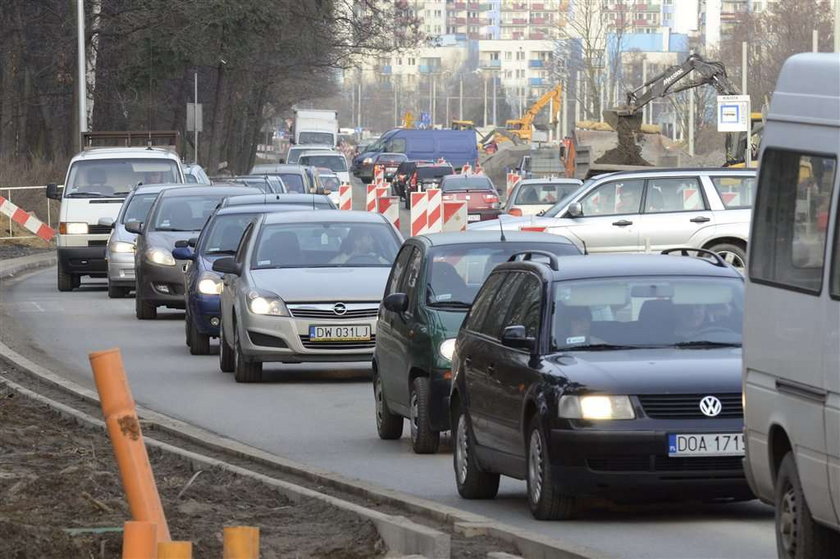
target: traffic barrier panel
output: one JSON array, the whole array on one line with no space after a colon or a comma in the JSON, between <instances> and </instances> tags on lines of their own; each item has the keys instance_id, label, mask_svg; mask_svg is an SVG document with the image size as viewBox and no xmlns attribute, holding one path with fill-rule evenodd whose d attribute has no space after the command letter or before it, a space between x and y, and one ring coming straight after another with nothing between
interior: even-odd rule
<instances>
[{"instance_id":1,"label":"traffic barrier panel","mask_svg":"<svg viewBox=\"0 0 840 559\"><path fill-rule=\"evenodd\" d=\"M157 549L157 559L192 559L192 543L188 541L169 541L167 542L159 542Z\"/></svg>"},{"instance_id":2,"label":"traffic barrier panel","mask_svg":"<svg viewBox=\"0 0 840 559\"><path fill-rule=\"evenodd\" d=\"M427 232L432 233L441 232L443 223L442 216L442 210L441 206L442 200L441 189L427 189Z\"/></svg>"},{"instance_id":3,"label":"traffic barrier panel","mask_svg":"<svg viewBox=\"0 0 840 559\"><path fill-rule=\"evenodd\" d=\"M740 206L740 193L734 192L721 192L721 198L723 202L726 207L735 206Z\"/></svg>"},{"instance_id":4,"label":"traffic barrier panel","mask_svg":"<svg viewBox=\"0 0 840 559\"><path fill-rule=\"evenodd\" d=\"M129 508L134 520L150 522L156 526L156 542L169 542L171 538L144 442L132 395L128 383L119 348L90 353L89 357L107 428L114 450Z\"/></svg>"},{"instance_id":5,"label":"traffic barrier panel","mask_svg":"<svg viewBox=\"0 0 840 559\"><path fill-rule=\"evenodd\" d=\"M484 173L484 171L482 167L479 162L479 164L477 164L473 174L479 175L483 175Z\"/></svg>"},{"instance_id":6,"label":"traffic barrier panel","mask_svg":"<svg viewBox=\"0 0 840 559\"><path fill-rule=\"evenodd\" d=\"M126 521L124 524L123 536L122 559L154 558L156 555L157 544L156 537L156 528L154 523L146 521Z\"/></svg>"},{"instance_id":7,"label":"traffic barrier panel","mask_svg":"<svg viewBox=\"0 0 840 559\"><path fill-rule=\"evenodd\" d=\"M374 184L367 184L366 187L366 206L365 204L366 211L372 212L376 212L376 194L377 186Z\"/></svg>"},{"instance_id":8,"label":"traffic barrier panel","mask_svg":"<svg viewBox=\"0 0 840 559\"><path fill-rule=\"evenodd\" d=\"M343 184L339 186L339 210L352 210L352 186L348 184Z\"/></svg>"},{"instance_id":9,"label":"traffic barrier panel","mask_svg":"<svg viewBox=\"0 0 840 559\"><path fill-rule=\"evenodd\" d=\"M446 201L442 203L442 212L443 216L442 231L448 232L466 231L468 215L467 210L467 201Z\"/></svg>"},{"instance_id":10,"label":"traffic barrier panel","mask_svg":"<svg viewBox=\"0 0 840 559\"><path fill-rule=\"evenodd\" d=\"M521 177L517 174L508 172L506 176L506 199L509 199L513 190L515 186L519 181Z\"/></svg>"},{"instance_id":11,"label":"traffic barrier panel","mask_svg":"<svg viewBox=\"0 0 840 559\"><path fill-rule=\"evenodd\" d=\"M376 188L375 195L376 199L387 196L390 196L390 187L388 186L377 186Z\"/></svg>"},{"instance_id":12,"label":"traffic barrier panel","mask_svg":"<svg viewBox=\"0 0 840 559\"><path fill-rule=\"evenodd\" d=\"M223 559L259 559L259 555L260 537L259 528L247 526L229 526L224 528L223 533Z\"/></svg>"},{"instance_id":13,"label":"traffic barrier panel","mask_svg":"<svg viewBox=\"0 0 840 559\"><path fill-rule=\"evenodd\" d=\"M13 221L44 240L49 242L55 236L55 230L43 223L36 217L30 214L0 195L0 213L6 215Z\"/></svg>"},{"instance_id":14,"label":"traffic barrier panel","mask_svg":"<svg viewBox=\"0 0 840 559\"><path fill-rule=\"evenodd\" d=\"M373 183L378 186L382 186L384 183L384 166L379 164L374 165L373 176Z\"/></svg>"},{"instance_id":15,"label":"traffic barrier panel","mask_svg":"<svg viewBox=\"0 0 840 559\"><path fill-rule=\"evenodd\" d=\"M412 192L410 195L410 235L413 236L422 234L426 232L428 223L427 208L427 203L428 197L427 192Z\"/></svg>"},{"instance_id":16,"label":"traffic barrier panel","mask_svg":"<svg viewBox=\"0 0 840 559\"><path fill-rule=\"evenodd\" d=\"M470 163L466 163L462 166L461 170L461 174L464 175L468 175L472 174L472 169Z\"/></svg>"},{"instance_id":17,"label":"traffic barrier panel","mask_svg":"<svg viewBox=\"0 0 840 559\"><path fill-rule=\"evenodd\" d=\"M400 228L400 220L399 216L400 212L400 198L392 196L385 196L377 198L377 211L382 214L398 229Z\"/></svg>"},{"instance_id":18,"label":"traffic barrier panel","mask_svg":"<svg viewBox=\"0 0 840 559\"><path fill-rule=\"evenodd\" d=\"M684 210L700 210L703 206L698 189L684 189L683 192L683 206Z\"/></svg>"}]
</instances>

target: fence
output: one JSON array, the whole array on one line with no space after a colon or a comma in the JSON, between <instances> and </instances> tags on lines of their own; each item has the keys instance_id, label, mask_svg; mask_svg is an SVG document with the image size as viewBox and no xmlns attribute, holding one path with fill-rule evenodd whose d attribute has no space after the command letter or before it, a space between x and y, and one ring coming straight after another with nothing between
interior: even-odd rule
<instances>
[{"instance_id":1,"label":"fence","mask_svg":"<svg viewBox=\"0 0 840 559\"><path fill-rule=\"evenodd\" d=\"M35 212L39 218L46 223L49 227L53 227L54 219L52 201L46 197L46 186L26 186L6 187L0 186L0 195L27 212ZM29 232L16 234L11 217L0 214L0 240L35 238L37 237Z\"/></svg>"}]
</instances>

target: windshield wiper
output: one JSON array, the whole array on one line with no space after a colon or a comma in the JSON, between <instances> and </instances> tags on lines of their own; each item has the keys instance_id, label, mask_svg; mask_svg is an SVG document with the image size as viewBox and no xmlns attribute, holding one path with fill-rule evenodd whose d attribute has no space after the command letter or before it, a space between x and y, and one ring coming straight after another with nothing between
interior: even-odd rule
<instances>
[{"instance_id":1,"label":"windshield wiper","mask_svg":"<svg viewBox=\"0 0 840 559\"><path fill-rule=\"evenodd\" d=\"M707 348L730 347L741 347L742 343L728 342L717 342L706 340L696 340L694 341L690 341L680 342L673 344L673 347L680 348Z\"/></svg>"},{"instance_id":2,"label":"windshield wiper","mask_svg":"<svg viewBox=\"0 0 840 559\"><path fill-rule=\"evenodd\" d=\"M115 197L119 197L116 195L109 195L97 192L73 192L67 194L66 197L81 198L94 198Z\"/></svg>"},{"instance_id":3,"label":"windshield wiper","mask_svg":"<svg viewBox=\"0 0 840 559\"><path fill-rule=\"evenodd\" d=\"M222 254L226 254L231 255L236 254L236 250L225 250L219 249L221 250L209 250L204 253L208 255Z\"/></svg>"},{"instance_id":4,"label":"windshield wiper","mask_svg":"<svg viewBox=\"0 0 840 559\"><path fill-rule=\"evenodd\" d=\"M445 307L462 308L469 309L472 305L469 303L464 302L455 300L456 301L437 301L428 303L428 306L433 307Z\"/></svg>"},{"instance_id":5,"label":"windshield wiper","mask_svg":"<svg viewBox=\"0 0 840 559\"><path fill-rule=\"evenodd\" d=\"M154 229L151 231L162 232L186 232L195 231L192 229L183 229L171 227L158 227Z\"/></svg>"},{"instance_id":6,"label":"windshield wiper","mask_svg":"<svg viewBox=\"0 0 840 559\"><path fill-rule=\"evenodd\" d=\"M585 344L560 348L561 351L602 351L615 350L638 349L647 348L651 346L633 345L621 345L605 343L598 343L594 344Z\"/></svg>"}]
</instances>

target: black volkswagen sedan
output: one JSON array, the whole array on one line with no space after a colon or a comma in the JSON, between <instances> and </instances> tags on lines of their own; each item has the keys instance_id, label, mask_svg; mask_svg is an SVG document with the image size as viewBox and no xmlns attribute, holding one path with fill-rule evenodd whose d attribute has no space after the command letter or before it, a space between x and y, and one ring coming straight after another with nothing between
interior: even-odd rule
<instances>
[{"instance_id":1,"label":"black volkswagen sedan","mask_svg":"<svg viewBox=\"0 0 840 559\"><path fill-rule=\"evenodd\" d=\"M570 519L581 498L596 496L621 501L703 499L747 500L752 498L742 470L741 333L744 283L740 274L713 253L692 250L698 257L672 255L602 255L549 257L549 263L523 260L498 266L482 286L456 340L450 410L453 429L455 481L460 495L466 498L493 498L497 492L500 474L527 481L528 502L536 519Z\"/></svg>"}]
</instances>

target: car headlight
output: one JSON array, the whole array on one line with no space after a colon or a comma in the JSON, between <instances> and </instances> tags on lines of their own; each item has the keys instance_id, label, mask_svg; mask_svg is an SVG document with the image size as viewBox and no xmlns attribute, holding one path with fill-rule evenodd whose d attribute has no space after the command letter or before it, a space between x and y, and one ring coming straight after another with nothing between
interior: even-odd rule
<instances>
[{"instance_id":1,"label":"car headlight","mask_svg":"<svg viewBox=\"0 0 840 559\"><path fill-rule=\"evenodd\" d=\"M76 235L81 234L88 234L89 230L88 224L83 222L61 222L59 225L59 233L62 234Z\"/></svg>"},{"instance_id":2,"label":"car headlight","mask_svg":"<svg viewBox=\"0 0 840 559\"><path fill-rule=\"evenodd\" d=\"M131 242L121 241L114 241L109 244L109 248L110 252L115 253L133 253L135 250L135 244Z\"/></svg>"},{"instance_id":3,"label":"car headlight","mask_svg":"<svg viewBox=\"0 0 840 559\"><path fill-rule=\"evenodd\" d=\"M368 157L363 160L363 164L368 165L372 163L373 162L372 158Z\"/></svg>"},{"instance_id":4,"label":"car headlight","mask_svg":"<svg viewBox=\"0 0 840 559\"><path fill-rule=\"evenodd\" d=\"M455 348L455 338L450 338L445 340L440 344L439 348L439 352L441 356L450 361L452 360L453 355Z\"/></svg>"},{"instance_id":5,"label":"car headlight","mask_svg":"<svg viewBox=\"0 0 840 559\"><path fill-rule=\"evenodd\" d=\"M174 266L176 263L170 251L162 248L151 248L146 251L146 260L154 264L165 266Z\"/></svg>"},{"instance_id":6,"label":"car headlight","mask_svg":"<svg viewBox=\"0 0 840 559\"><path fill-rule=\"evenodd\" d=\"M262 295L253 291L248 294L249 303L249 309L255 314L277 316L290 316L284 302L280 298L276 297Z\"/></svg>"},{"instance_id":7,"label":"car headlight","mask_svg":"<svg viewBox=\"0 0 840 559\"><path fill-rule=\"evenodd\" d=\"M223 283L219 277L214 275L205 274L201 276L197 285L197 289L199 293L207 295L217 295L221 293L223 287Z\"/></svg>"},{"instance_id":8,"label":"car headlight","mask_svg":"<svg viewBox=\"0 0 840 559\"><path fill-rule=\"evenodd\" d=\"M573 419L598 420L609 420L634 419L635 415L630 398L626 395L589 395L585 396L565 395L560 397L558 404L558 416L562 418Z\"/></svg>"}]
</instances>

